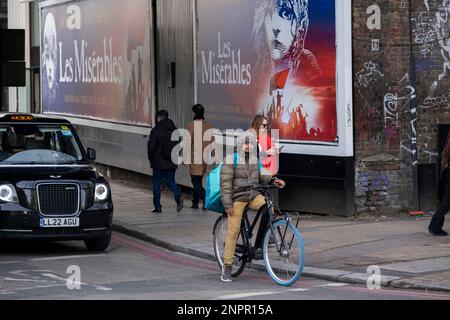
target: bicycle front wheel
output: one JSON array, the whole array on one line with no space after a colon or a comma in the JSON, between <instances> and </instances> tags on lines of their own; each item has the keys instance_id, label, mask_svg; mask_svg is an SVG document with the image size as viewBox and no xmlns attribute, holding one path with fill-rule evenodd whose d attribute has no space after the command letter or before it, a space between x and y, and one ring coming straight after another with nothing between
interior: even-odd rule
<instances>
[{"instance_id":1,"label":"bicycle front wheel","mask_svg":"<svg viewBox=\"0 0 450 320\"><path fill-rule=\"evenodd\" d=\"M302 239L298 230L284 219L273 224L273 229L269 228L265 236L263 244L263 251L265 267L270 277L278 284L284 286L290 286L294 284L302 274L304 266L304 248Z\"/></svg>"},{"instance_id":2,"label":"bicycle front wheel","mask_svg":"<svg viewBox=\"0 0 450 320\"><path fill-rule=\"evenodd\" d=\"M224 215L217 220L215 225L213 237L214 253L218 264L221 269L223 268L223 260L225 249L225 245L227 236L228 224L228 218ZM245 268L246 264L246 252L247 250L243 242L242 237L241 232L237 240L235 254L232 267L231 277L238 277L242 273Z\"/></svg>"}]
</instances>

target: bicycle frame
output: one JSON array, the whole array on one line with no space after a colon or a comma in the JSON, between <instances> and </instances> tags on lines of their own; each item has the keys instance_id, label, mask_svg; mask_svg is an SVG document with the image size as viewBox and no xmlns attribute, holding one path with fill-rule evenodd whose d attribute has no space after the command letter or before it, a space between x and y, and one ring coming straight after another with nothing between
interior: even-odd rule
<instances>
[{"instance_id":1,"label":"bicycle frame","mask_svg":"<svg viewBox=\"0 0 450 320\"><path fill-rule=\"evenodd\" d=\"M267 228L262 229L262 228L259 229L257 234L256 239L262 239L266 233L269 227L272 229L272 233L275 234L273 226L274 223L280 220L286 220L289 224L292 219L289 214L282 214L286 217L283 218L275 219L274 208L272 196L268 190L259 190L263 195L266 202L266 206L259 210L252 223L248 216L248 208L244 209L243 217L241 223L241 228L240 233L243 239L244 247L249 251L246 257L244 253L244 257L249 263L256 258L255 250L261 249L263 239L257 247L252 245L253 232L260 218L262 219L262 215L265 214L269 216ZM277 240L275 244L276 245L277 251L281 252L282 249L279 244L284 242L287 231L286 227L280 243ZM297 223L298 226L298 220Z\"/></svg>"},{"instance_id":2,"label":"bicycle frame","mask_svg":"<svg viewBox=\"0 0 450 320\"><path fill-rule=\"evenodd\" d=\"M273 184L253 184L246 189L260 192L265 200L265 205L259 209L252 221L248 213L249 210L248 205L244 210L240 224L239 237L237 238L233 265L235 266L234 277L238 277L245 268L246 264L251 264L253 260L263 260L267 271L272 279L277 283L284 286L289 286L293 284L301 274L304 264L304 255L303 242L297 228L300 221L300 213L295 211L287 212L283 212L273 203L270 189L276 186ZM217 236L216 231L223 230L223 223L228 218L225 212L222 217L218 218L214 227L214 252L220 267L223 267L223 260L220 256L224 239L219 236L224 233L221 231ZM285 269L294 266L295 261L286 266L286 258L289 262L292 257L297 258L296 253L299 253L299 264L293 269ZM281 278L276 274L280 272L283 274L292 275L290 279L285 280L283 275ZM291 214L297 214L297 222L294 226ZM260 221L258 231L254 240L254 231L257 225ZM280 262L283 264L280 270L276 264ZM298 243L298 247L292 248ZM277 263L272 266L272 262Z\"/></svg>"}]
</instances>

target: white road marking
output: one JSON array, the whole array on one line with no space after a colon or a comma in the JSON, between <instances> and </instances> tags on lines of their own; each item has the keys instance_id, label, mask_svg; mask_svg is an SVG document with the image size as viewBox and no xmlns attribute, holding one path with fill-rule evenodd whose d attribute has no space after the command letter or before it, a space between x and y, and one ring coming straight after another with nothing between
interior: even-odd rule
<instances>
[{"instance_id":1,"label":"white road marking","mask_svg":"<svg viewBox=\"0 0 450 320\"><path fill-rule=\"evenodd\" d=\"M331 283L327 284L318 286L318 288L329 287L340 287L347 286L350 284L344 283Z\"/></svg>"},{"instance_id":2,"label":"white road marking","mask_svg":"<svg viewBox=\"0 0 450 320\"><path fill-rule=\"evenodd\" d=\"M43 280L27 279L21 279L5 277L0 277L1 280L4 281L8 281L25 282L48 282L47 280Z\"/></svg>"},{"instance_id":3,"label":"white road marking","mask_svg":"<svg viewBox=\"0 0 450 320\"><path fill-rule=\"evenodd\" d=\"M221 296L216 299L220 300L224 300L239 299L253 297L269 295L272 295L280 293L280 291L272 291L270 292L251 292L239 294L233 294L229 295Z\"/></svg>"},{"instance_id":4,"label":"white road marking","mask_svg":"<svg viewBox=\"0 0 450 320\"><path fill-rule=\"evenodd\" d=\"M102 291L113 291L113 289L106 287L98 285L94 285L82 282L80 284L83 286L89 286L93 287L97 290ZM42 275L51 279L55 280L62 281L65 283L66 283L67 279L62 277L60 277L54 274L48 273L43 273Z\"/></svg>"},{"instance_id":5,"label":"white road marking","mask_svg":"<svg viewBox=\"0 0 450 320\"><path fill-rule=\"evenodd\" d=\"M13 264L15 264L23 262L24 261L14 260L12 261L0 261L0 265Z\"/></svg>"},{"instance_id":6,"label":"white road marking","mask_svg":"<svg viewBox=\"0 0 450 320\"><path fill-rule=\"evenodd\" d=\"M29 291L39 289L51 288L58 287L64 287L64 285L60 284L54 284L50 285L47 285L37 286L22 288L14 289L14 291L13 292L4 290L5 291L0 291L0 295L15 294L22 291Z\"/></svg>"},{"instance_id":7,"label":"white road marking","mask_svg":"<svg viewBox=\"0 0 450 320\"><path fill-rule=\"evenodd\" d=\"M9 273L17 277L21 277L23 278L7 277L0 277L0 281L20 282L25 283L41 283L41 285L25 288L16 289L11 292L11 290L4 290L0 291L0 295L13 294L18 291L22 291L38 289L56 287L65 287L67 284L67 279L63 277L57 275L48 270L14 270ZM83 286L91 287L96 290L103 291L113 291L113 289L104 286L85 283L81 282L80 284ZM32 274L37 274L41 277L32 276ZM43 285L43 283L47 283L47 285ZM40 278L44 276L44 279Z\"/></svg>"},{"instance_id":8,"label":"white road marking","mask_svg":"<svg viewBox=\"0 0 450 320\"><path fill-rule=\"evenodd\" d=\"M248 298L260 296L271 295L280 294L288 292L307 292L317 288L338 287L348 286L350 284L340 283L330 283L322 285L321 285L311 288L296 288L288 289L284 291L279 291L257 292L251 292L239 294L234 294L222 296L217 298L219 300L227 300Z\"/></svg>"},{"instance_id":9,"label":"white road marking","mask_svg":"<svg viewBox=\"0 0 450 320\"><path fill-rule=\"evenodd\" d=\"M47 261L64 260L71 259L88 258L105 256L107 254L91 254L87 255L76 255L62 256L54 257L36 258L30 259L27 261L32 261L36 262L43 261Z\"/></svg>"},{"instance_id":10,"label":"white road marking","mask_svg":"<svg viewBox=\"0 0 450 320\"><path fill-rule=\"evenodd\" d=\"M10 274L16 275L17 276L28 277L30 276L29 272L32 272L36 274L41 273L47 273L52 271L46 270L13 270L15 271L10 271ZM39 279L41 278L34 276L36 277L31 277L34 279Z\"/></svg>"},{"instance_id":11,"label":"white road marking","mask_svg":"<svg viewBox=\"0 0 450 320\"><path fill-rule=\"evenodd\" d=\"M289 291L294 292L306 292L311 290L312 289L297 288L293 289L289 289Z\"/></svg>"}]
</instances>

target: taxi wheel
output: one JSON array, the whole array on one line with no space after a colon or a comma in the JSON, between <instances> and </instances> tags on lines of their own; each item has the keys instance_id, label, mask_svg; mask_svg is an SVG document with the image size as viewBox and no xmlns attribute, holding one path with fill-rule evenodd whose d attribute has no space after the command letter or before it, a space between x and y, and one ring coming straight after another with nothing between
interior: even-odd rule
<instances>
[{"instance_id":1,"label":"taxi wheel","mask_svg":"<svg viewBox=\"0 0 450 320\"><path fill-rule=\"evenodd\" d=\"M111 234L109 234L109 235L102 238L87 240L84 241L86 246L89 251L98 252L104 251L109 247L111 240Z\"/></svg>"}]
</instances>

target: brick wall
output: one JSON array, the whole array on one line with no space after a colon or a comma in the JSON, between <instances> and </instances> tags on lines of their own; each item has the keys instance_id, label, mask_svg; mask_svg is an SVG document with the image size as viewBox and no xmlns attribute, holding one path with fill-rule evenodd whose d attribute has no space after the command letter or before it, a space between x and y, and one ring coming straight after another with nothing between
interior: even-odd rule
<instances>
[{"instance_id":1,"label":"brick wall","mask_svg":"<svg viewBox=\"0 0 450 320\"><path fill-rule=\"evenodd\" d=\"M447 37L448 45L439 39L450 36L450 0L411 0L411 6L409 1L401 0L361 0L353 2L353 48L355 131L356 177L356 198L355 203L357 212L388 213L413 208L413 164L436 162L438 152L437 137L439 123L450 123L450 55L450 41ZM412 31L414 59L410 58L411 54L410 30ZM417 108L412 110L412 100L417 97ZM416 69L410 68L411 60ZM444 72L448 63L448 73ZM413 161L415 153L418 161ZM417 140L417 148L413 147Z\"/></svg>"}]
</instances>

